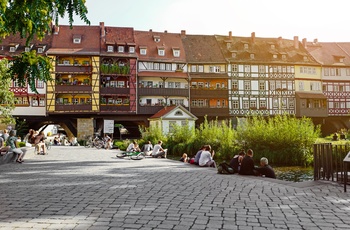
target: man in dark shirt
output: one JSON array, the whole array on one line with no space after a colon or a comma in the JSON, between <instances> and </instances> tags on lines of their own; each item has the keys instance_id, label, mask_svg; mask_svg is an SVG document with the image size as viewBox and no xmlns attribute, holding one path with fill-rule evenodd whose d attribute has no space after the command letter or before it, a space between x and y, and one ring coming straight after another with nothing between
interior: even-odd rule
<instances>
[{"instance_id":1,"label":"man in dark shirt","mask_svg":"<svg viewBox=\"0 0 350 230\"><path fill-rule=\"evenodd\" d=\"M270 165L268 165L268 159L264 157L262 159L261 157L260 164L261 166L256 169L261 176L263 176L271 178L276 178L275 173L274 171Z\"/></svg>"},{"instance_id":2,"label":"man in dark shirt","mask_svg":"<svg viewBox=\"0 0 350 230\"><path fill-rule=\"evenodd\" d=\"M250 148L247 152L246 156L243 158L240 169L239 174L244 175L257 175L257 173L255 169L254 162L252 158L253 156L253 150L251 149Z\"/></svg>"}]
</instances>

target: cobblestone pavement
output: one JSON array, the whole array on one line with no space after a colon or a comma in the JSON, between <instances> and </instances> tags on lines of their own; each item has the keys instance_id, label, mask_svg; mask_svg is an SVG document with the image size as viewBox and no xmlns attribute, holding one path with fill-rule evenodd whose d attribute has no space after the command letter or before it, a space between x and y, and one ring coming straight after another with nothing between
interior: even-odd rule
<instances>
[{"instance_id":1,"label":"cobblestone pavement","mask_svg":"<svg viewBox=\"0 0 350 230\"><path fill-rule=\"evenodd\" d=\"M147 229L298 229L350 229L350 193L344 193L342 185L322 182L293 183L276 180L246 176L217 174L215 169L203 168L172 160L147 158L143 160L128 160L115 158L116 150L105 150L87 149L83 147L63 147L53 146L48 155L28 155L23 164L13 163L0 166L0 229Z\"/></svg>"}]
</instances>

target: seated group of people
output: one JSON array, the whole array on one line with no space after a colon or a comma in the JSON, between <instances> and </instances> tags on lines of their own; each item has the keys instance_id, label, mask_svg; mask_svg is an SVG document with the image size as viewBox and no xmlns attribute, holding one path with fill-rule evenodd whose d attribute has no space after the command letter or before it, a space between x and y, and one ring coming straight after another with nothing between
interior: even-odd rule
<instances>
[{"instance_id":1,"label":"seated group of people","mask_svg":"<svg viewBox=\"0 0 350 230\"><path fill-rule=\"evenodd\" d=\"M47 154L47 149L45 143L45 139L46 139L45 135L43 131L38 132L32 129L30 129L29 132L25 138L25 141L30 144L35 146L33 147L35 147L38 154L39 154L41 151L43 155Z\"/></svg>"},{"instance_id":2,"label":"seated group of people","mask_svg":"<svg viewBox=\"0 0 350 230\"><path fill-rule=\"evenodd\" d=\"M213 149L211 152L211 146L209 145L203 145L193 158L190 159L187 155L188 154L184 153L180 160L180 161L184 162L188 162L192 164L198 165L201 167L212 167L216 168L216 164L213 158L215 154L215 152Z\"/></svg>"},{"instance_id":3,"label":"seated group of people","mask_svg":"<svg viewBox=\"0 0 350 230\"><path fill-rule=\"evenodd\" d=\"M132 143L130 143L126 150L126 152L142 152L147 156L151 156L154 158L166 158L167 150L162 148L162 143L163 143L160 139L157 144L153 146L151 142L152 141L149 141L140 149L138 144L137 143L135 139Z\"/></svg>"},{"instance_id":4,"label":"seated group of people","mask_svg":"<svg viewBox=\"0 0 350 230\"><path fill-rule=\"evenodd\" d=\"M253 156L253 150L249 149L246 154L244 150L243 150L237 155L234 156L230 162L230 166L234 169L235 172L240 174L241 175L249 175L262 176L272 178L276 178L275 173L273 169L268 163L268 159L264 157L263 156L260 160L260 165L261 166L257 167L254 165Z\"/></svg>"}]
</instances>

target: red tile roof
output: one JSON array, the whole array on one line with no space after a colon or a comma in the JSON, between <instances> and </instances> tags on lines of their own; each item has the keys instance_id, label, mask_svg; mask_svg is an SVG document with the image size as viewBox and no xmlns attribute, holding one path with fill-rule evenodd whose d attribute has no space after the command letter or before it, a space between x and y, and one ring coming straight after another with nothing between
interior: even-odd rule
<instances>
[{"instance_id":1,"label":"red tile roof","mask_svg":"<svg viewBox=\"0 0 350 230\"><path fill-rule=\"evenodd\" d=\"M178 106L167 106L165 107L149 118L149 119L160 118L164 116L170 112Z\"/></svg>"},{"instance_id":2,"label":"red tile roof","mask_svg":"<svg viewBox=\"0 0 350 230\"><path fill-rule=\"evenodd\" d=\"M185 63L186 61L185 51L182 44L181 35L176 33L161 32L145 31L135 31L135 41L137 45L136 50L139 56L139 60L144 61L157 61ZM164 47L165 51L165 56L158 56L158 47ZM140 47L147 47L147 55L139 55ZM174 47L180 49L180 57L174 57L173 52Z\"/></svg>"},{"instance_id":3,"label":"red tile roof","mask_svg":"<svg viewBox=\"0 0 350 230\"><path fill-rule=\"evenodd\" d=\"M306 42L307 49L310 53L320 64L325 65L333 65L338 66L343 65L349 66L350 64L350 43L346 43L326 42L319 42L315 43L311 42ZM339 61L339 57L343 57L343 61L341 64Z\"/></svg>"}]
</instances>

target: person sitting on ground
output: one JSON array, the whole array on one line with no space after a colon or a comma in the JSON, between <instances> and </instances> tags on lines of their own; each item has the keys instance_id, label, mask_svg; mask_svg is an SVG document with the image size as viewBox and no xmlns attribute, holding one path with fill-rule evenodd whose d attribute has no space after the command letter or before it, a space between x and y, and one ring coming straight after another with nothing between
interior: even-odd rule
<instances>
[{"instance_id":1,"label":"person sitting on ground","mask_svg":"<svg viewBox=\"0 0 350 230\"><path fill-rule=\"evenodd\" d=\"M195 165L199 165L199 161L202 151L205 150L205 147L204 144L196 154L194 158L194 163Z\"/></svg>"},{"instance_id":2,"label":"person sitting on ground","mask_svg":"<svg viewBox=\"0 0 350 230\"><path fill-rule=\"evenodd\" d=\"M152 152L153 148L153 146L150 140L149 140L147 144L144 144L141 150L146 156L150 156Z\"/></svg>"},{"instance_id":3,"label":"person sitting on ground","mask_svg":"<svg viewBox=\"0 0 350 230\"><path fill-rule=\"evenodd\" d=\"M189 160L189 158L187 154L185 153L183 153L182 158L181 156L180 161L185 162L183 163L187 163Z\"/></svg>"},{"instance_id":4,"label":"person sitting on ground","mask_svg":"<svg viewBox=\"0 0 350 230\"><path fill-rule=\"evenodd\" d=\"M240 169L241 163L245 155L245 152L243 148L239 153L239 154L234 156L231 160L229 164L234 170L235 173L238 173Z\"/></svg>"},{"instance_id":5,"label":"person sitting on ground","mask_svg":"<svg viewBox=\"0 0 350 230\"><path fill-rule=\"evenodd\" d=\"M74 136L73 135L70 139L70 145L73 146L79 146L79 144L77 138Z\"/></svg>"},{"instance_id":6,"label":"person sitting on ground","mask_svg":"<svg viewBox=\"0 0 350 230\"><path fill-rule=\"evenodd\" d=\"M275 173L273 169L269 164L268 166L268 159L264 157L263 156L260 160L260 167L256 168L256 170L260 175L265 177L272 178L276 179L276 177Z\"/></svg>"},{"instance_id":7,"label":"person sitting on ground","mask_svg":"<svg viewBox=\"0 0 350 230\"><path fill-rule=\"evenodd\" d=\"M126 152L140 152L139 146L138 145L135 139L132 143L130 143L126 150Z\"/></svg>"},{"instance_id":8,"label":"person sitting on ground","mask_svg":"<svg viewBox=\"0 0 350 230\"><path fill-rule=\"evenodd\" d=\"M46 138L45 139L45 135L43 131L42 131L37 135L36 135L34 140L35 148L37 148L38 154L39 154L41 150L43 155L44 154L45 155L47 151L46 147L45 142L44 142Z\"/></svg>"},{"instance_id":9,"label":"person sitting on ground","mask_svg":"<svg viewBox=\"0 0 350 230\"><path fill-rule=\"evenodd\" d=\"M6 142L6 146L9 146L11 151L16 154L17 154L16 162L21 163L23 162L23 159L27 150L25 149L27 148L19 148L18 146L17 137L15 137L15 133L14 130L11 130L8 137Z\"/></svg>"},{"instance_id":10,"label":"person sitting on ground","mask_svg":"<svg viewBox=\"0 0 350 230\"><path fill-rule=\"evenodd\" d=\"M54 145L61 145L61 142L58 136L54 137Z\"/></svg>"},{"instance_id":11,"label":"person sitting on ground","mask_svg":"<svg viewBox=\"0 0 350 230\"><path fill-rule=\"evenodd\" d=\"M164 149L160 146L162 145L162 141L158 141L158 142L154 147L151 155L152 155L153 158L166 158L166 149Z\"/></svg>"},{"instance_id":12,"label":"person sitting on ground","mask_svg":"<svg viewBox=\"0 0 350 230\"><path fill-rule=\"evenodd\" d=\"M246 154L246 155L243 159L241 163L241 168L240 166L239 174L244 175L257 175L257 173L255 169L254 162L252 156L253 158L253 150L251 149L249 149Z\"/></svg>"},{"instance_id":13,"label":"person sitting on ground","mask_svg":"<svg viewBox=\"0 0 350 230\"><path fill-rule=\"evenodd\" d=\"M201 153L199 161L199 166L204 167L212 167L216 168L216 164L214 160L213 161L214 154L215 156L215 151L210 152L211 150L211 146L209 145L205 145L205 148Z\"/></svg>"}]
</instances>

